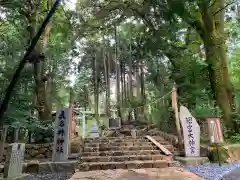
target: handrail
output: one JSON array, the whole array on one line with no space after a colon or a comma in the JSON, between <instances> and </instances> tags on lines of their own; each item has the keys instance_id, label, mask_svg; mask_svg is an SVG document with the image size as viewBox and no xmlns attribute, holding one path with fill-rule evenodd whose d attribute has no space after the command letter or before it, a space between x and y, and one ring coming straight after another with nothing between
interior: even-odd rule
<instances>
[{"instance_id":1,"label":"handrail","mask_svg":"<svg viewBox=\"0 0 240 180\"><path fill-rule=\"evenodd\" d=\"M165 155L170 156L172 155L172 153L162 145L158 142L152 137L148 135L146 136L145 137L158 147Z\"/></svg>"}]
</instances>

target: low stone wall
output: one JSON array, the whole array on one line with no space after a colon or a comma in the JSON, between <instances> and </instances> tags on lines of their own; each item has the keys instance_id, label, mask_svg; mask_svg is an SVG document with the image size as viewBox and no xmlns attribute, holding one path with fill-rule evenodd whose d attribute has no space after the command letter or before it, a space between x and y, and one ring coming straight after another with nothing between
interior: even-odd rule
<instances>
[{"instance_id":1,"label":"low stone wall","mask_svg":"<svg viewBox=\"0 0 240 180\"><path fill-rule=\"evenodd\" d=\"M43 144L26 144L25 147L25 154L24 159L27 160L36 160L51 159L52 157L53 143L47 143ZM81 146L83 145L83 141L81 137L75 137L75 138L71 140L70 144L71 148L71 153L79 153L81 150ZM5 145L4 155L3 158L3 163L6 159L6 157L8 145Z\"/></svg>"},{"instance_id":2,"label":"low stone wall","mask_svg":"<svg viewBox=\"0 0 240 180\"><path fill-rule=\"evenodd\" d=\"M46 143L44 144L26 144L25 149L25 154L24 158L25 160L40 159L51 159L52 155L52 153L53 143ZM5 145L5 148L3 160L4 162L6 159L6 157L8 145Z\"/></svg>"}]
</instances>

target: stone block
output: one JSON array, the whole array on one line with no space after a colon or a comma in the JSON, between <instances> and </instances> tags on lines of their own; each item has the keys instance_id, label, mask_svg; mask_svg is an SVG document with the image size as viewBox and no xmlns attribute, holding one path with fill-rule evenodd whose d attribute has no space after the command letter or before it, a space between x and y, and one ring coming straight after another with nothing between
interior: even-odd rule
<instances>
[{"instance_id":1,"label":"stone block","mask_svg":"<svg viewBox=\"0 0 240 180\"><path fill-rule=\"evenodd\" d=\"M28 174L24 174L11 178L5 178L2 180L29 180L30 179L30 175Z\"/></svg>"},{"instance_id":2,"label":"stone block","mask_svg":"<svg viewBox=\"0 0 240 180\"><path fill-rule=\"evenodd\" d=\"M209 161L208 157L183 157L178 156L174 157L175 160L180 162L185 165L201 165L209 162Z\"/></svg>"},{"instance_id":3,"label":"stone block","mask_svg":"<svg viewBox=\"0 0 240 180\"><path fill-rule=\"evenodd\" d=\"M45 156L42 154L40 154L36 156L36 159L45 159Z\"/></svg>"},{"instance_id":4,"label":"stone block","mask_svg":"<svg viewBox=\"0 0 240 180\"><path fill-rule=\"evenodd\" d=\"M25 168L25 172L30 173L38 173L39 171L39 161L35 160L36 161L29 161L26 166Z\"/></svg>"},{"instance_id":5,"label":"stone block","mask_svg":"<svg viewBox=\"0 0 240 180\"><path fill-rule=\"evenodd\" d=\"M4 165L1 165L0 163L0 173L3 173L4 171Z\"/></svg>"},{"instance_id":6,"label":"stone block","mask_svg":"<svg viewBox=\"0 0 240 180\"><path fill-rule=\"evenodd\" d=\"M75 167L76 161L69 161L67 162L43 162L39 164L39 173L44 174L52 173L65 172L71 172L73 171Z\"/></svg>"},{"instance_id":7,"label":"stone block","mask_svg":"<svg viewBox=\"0 0 240 180\"><path fill-rule=\"evenodd\" d=\"M182 167L180 162L178 161L169 161L168 164L169 167Z\"/></svg>"},{"instance_id":8,"label":"stone block","mask_svg":"<svg viewBox=\"0 0 240 180\"><path fill-rule=\"evenodd\" d=\"M159 161L155 161L153 164L153 168L164 168L168 167L168 162L166 161L161 161L163 162Z\"/></svg>"}]
</instances>

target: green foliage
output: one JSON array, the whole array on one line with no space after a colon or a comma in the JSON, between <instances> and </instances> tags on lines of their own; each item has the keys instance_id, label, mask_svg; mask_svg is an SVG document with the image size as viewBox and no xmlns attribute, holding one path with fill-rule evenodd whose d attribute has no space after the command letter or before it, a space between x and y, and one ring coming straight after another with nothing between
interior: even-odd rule
<instances>
[{"instance_id":1,"label":"green foliage","mask_svg":"<svg viewBox=\"0 0 240 180\"><path fill-rule=\"evenodd\" d=\"M209 78L209 67L205 59L206 53L198 30L192 22L201 19L200 6L195 3L199 2L202 6L206 2L194 1L111 1L104 0L84 1L78 0L76 6L76 10L69 10L61 6L52 19L52 26L47 46L44 71L49 77L47 84L47 96L51 111L61 107L67 106L69 99L70 76L75 75L76 79L73 89L75 105L88 109L92 105L91 98L96 92L96 77L99 84L99 96L103 97L107 89L106 78L116 79L116 59L121 69L122 78L128 79L127 75L132 74L134 81L132 86L136 89L144 88L144 94L131 97L128 88L126 91L127 97L123 97L124 103L120 105L125 109L135 109L143 105L144 109L137 112L145 115L167 132L169 128L175 127L170 94L159 100L163 96L170 91L175 83L178 91L178 100L179 104L187 106L195 117L218 116L223 114L215 102L216 98L213 96ZM28 23L22 10L28 10L32 8L29 3L33 3L37 1L20 1L12 0L7 3L0 2L0 9L6 17L0 16L0 84L2 88L0 92L1 100L5 93L5 89L12 77L12 73L25 50L29 40L27 29ZM45 129L45 125L40 125L35 114L36 109L35 102L35 85L32 65L28 64L22 73L18 84L14 92L5 117L5 123L13 126L17 123L32 131L36 131L36 138L40 137L42 132L40 129ZM236 111L233 115L234 120L239 120L240 94L240 66L239 62L240 52L238 45L240 38L239 24L234 19L226 22L226 26L230 35L228 44L230 48L229 72L235 91L235 97L237 104ZM42 21L48 9L48 0L43 0L38 7L37 28ZM105 74L104 59L108 61L108 75ZM143 80L138 77L141 65L143 66ZM117 43L114 39L114 26L117 26ZM117 105L112 99L111 107ZM34 119L34 123L29 123L28 119ZM51 138L51 130L46 130ZM105 105L104 101L99 103ZM51 125L46 129L51 129ZM41 137L38 141L45 138ZM35 127L43 127L38 129Z\"/></svg>"},{"instance_id":2,"label":"green foliage","mask_svg":"<svg viewBox=\"0 0 240 180\"><path fill-rule=\"evenodd\" d=\"M219 108L218 107L214 107L214 103L203 104L203 103L201 104L197 104L194 110L193 111L193 115L195 115L197 117L202 117L200 118L209 117L217 117L215 116L219 117L221 114L221 112Z\"/></svg>"},{"instance_id":3,"label":"green foliage","mask_svg":"<svg viewBox=\"0 0 240 180\"><path fill-rule=\"evenodd\" d=\"M228 150L223 147L222 145L216 144L214 145L212 145L211 150L209 152L208 156L209 160L213 163L226 163L228 158L229 158Z\"/></svg>"},{"instance_id":4,"label":"green foliage","mask_svg":"<svg viewBox=\"0 0 240 180\"><path fill-rule=\"evenodd\" d=\"M240 141L240 134L239 133L235 133L237 134L232 135L229 139L230 142L234 143L238 143L239 145Z\"/></svg>"}]
</instances>

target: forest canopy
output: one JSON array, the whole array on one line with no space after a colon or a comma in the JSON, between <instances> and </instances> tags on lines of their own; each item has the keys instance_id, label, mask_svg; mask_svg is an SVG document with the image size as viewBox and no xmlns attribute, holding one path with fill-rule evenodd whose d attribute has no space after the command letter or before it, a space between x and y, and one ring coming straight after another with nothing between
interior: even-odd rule
<instances>
[{"instance_id":1,"label":"forest canopy","mask_svg":"<svg viewBox=\"0 0 240 180\"><path fill-rule=\"evenodd\" d=\"M72 1L68 0L61 2L55 13L46 27L34 51L36 55L24 67L20 75L18 83L14 88L8 108L3 118L5 124L12 124L17 121L26 124L28 119L35 119L35 121L47 121L52 119L52 112L71 103L75 106L94 110L97 122L100 114L104 112L109 118L113 107L118 109L118 115L123 119L127 118L125 114L133 110L137 118L149 123L154 122L163 127L174 123L170 110L171 106L169 91L176 85L179 103L185 105L197 117L221 116L227 129L233 132L239 132L240 75L239 50L240 34L240 2L236 0L127 0L82 0ZM43 21L55 1L51 0L0 0L0 63L1 74L0 79L1 87L0 98L4 99L8 85L19 62ZM112 91L116 91L114 99ZM44 55L44 61L40 58ZM169 95L161 99L165 94Z\"/></svg>"}]
</instances>

